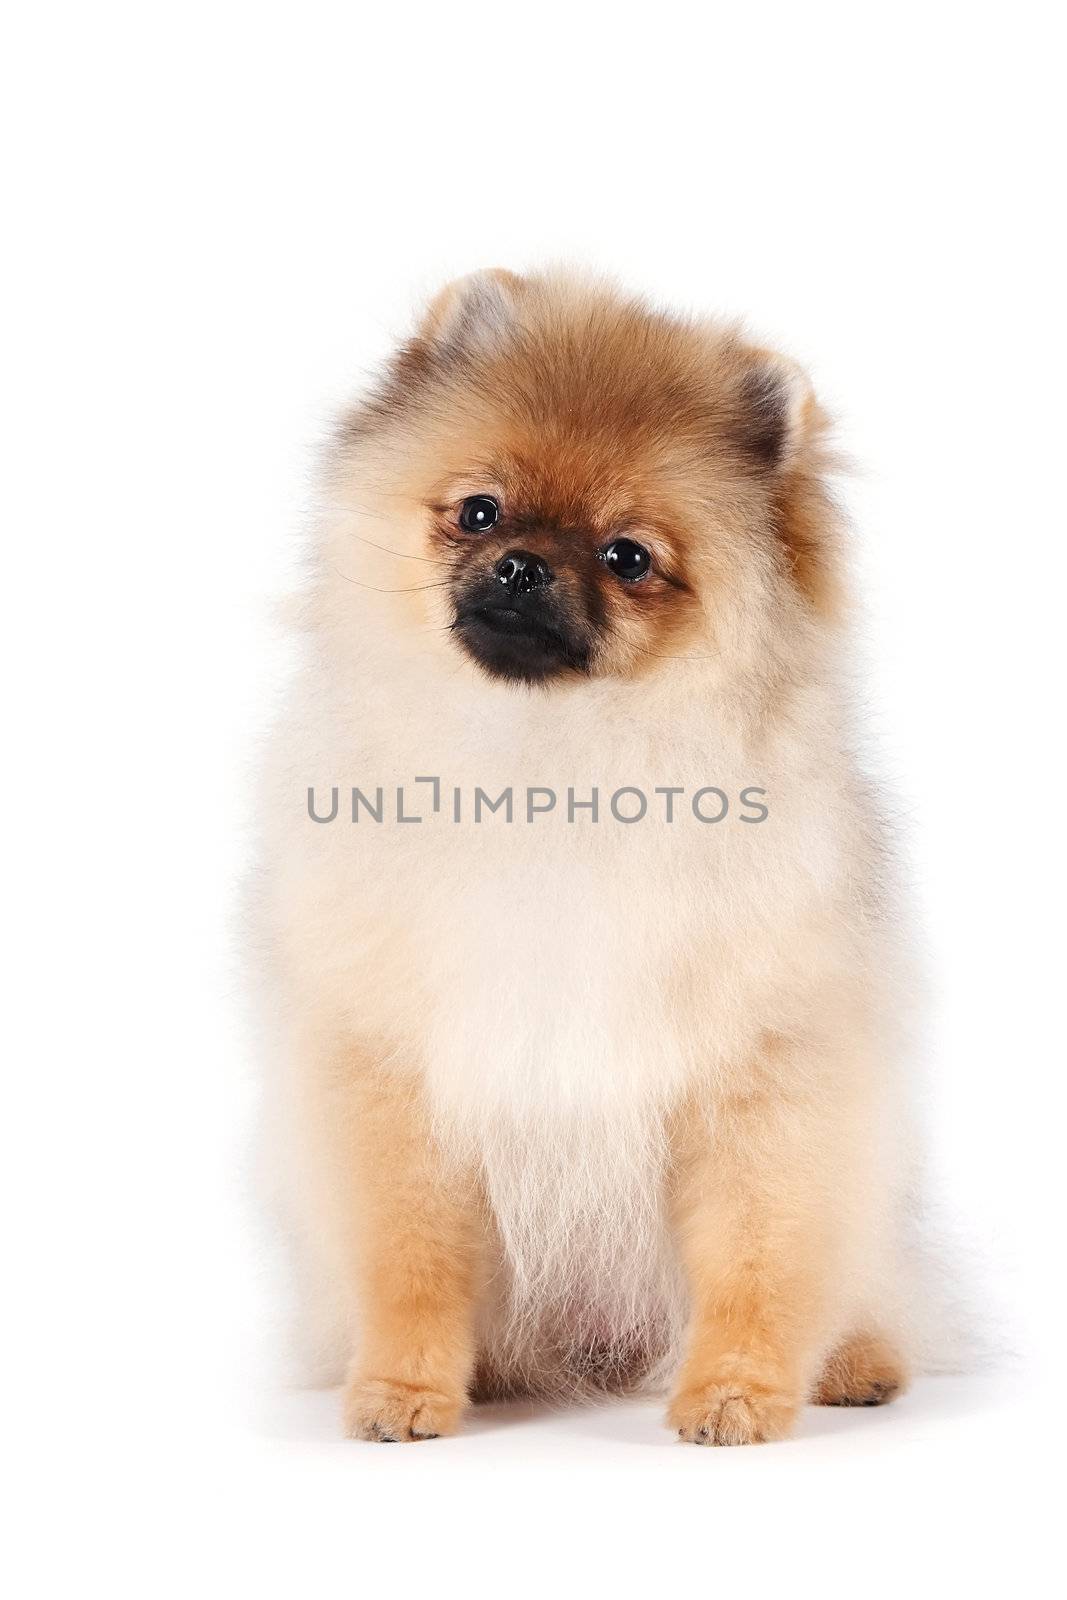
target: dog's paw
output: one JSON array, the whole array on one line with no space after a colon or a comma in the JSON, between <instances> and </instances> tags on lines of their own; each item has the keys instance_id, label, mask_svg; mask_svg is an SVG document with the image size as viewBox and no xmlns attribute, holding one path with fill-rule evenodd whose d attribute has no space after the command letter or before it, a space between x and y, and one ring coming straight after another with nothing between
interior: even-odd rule
<instances>
[{"instance_id":1,"label":"dog's paw","mask_svg":"<svg viewBox=\"0 0 1067 1600\"><path fill-rule=\"evenodd\" d=\"M887 1341L877 1336L856 1335L846 1340L830 1355L812 1399L814 1404L830 1406L876 1406L888 1403L907 1386L907 1373L902 1360Z\"/></svg>"},{"instance_id":2,"label":"dog's paw","mask_svg":"<svg viewBox=\"0 0 1067 1600\"><path fill-rule=\"evenodd\" d=\"M668 1420L682 1440L701 1445L735 1446L785 1438L792 1429L799 1407L796 1397L758 1384L729 1382L704 1384L682 1390L675 1396L668 1409Z\"/></svg>"},{"instance_id":3,"label":"dog's paw","mask_svg":"<svg viewBox=\"0 0 1067 1600\"><path fill-rule=\"evenodd\" d=\"M344 1405L345 1430L348 1437L379 1442L401 1442L430 1439L456 1432L465 1402L465 1397L391 1381L376 1379L357 1379L350 1382L345 1392Z\"/></svg>"}]
</instances>

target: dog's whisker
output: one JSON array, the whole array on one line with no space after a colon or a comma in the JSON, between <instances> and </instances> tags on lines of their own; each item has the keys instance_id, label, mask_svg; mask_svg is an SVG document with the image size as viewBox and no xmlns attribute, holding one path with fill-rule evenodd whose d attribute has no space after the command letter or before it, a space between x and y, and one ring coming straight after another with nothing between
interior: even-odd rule
<instances>
[{"instance_id":1,"label":"dog's whisker","mask_svg":"<svg viewBox=\"0 0 1067 1600\"><path fill-rule=\"evenodd\" d=\"M716 659L712 654L702 655L677 655L651 651L639 646L633 646L642 654L660 659L679 661L708 661Z\"/></svg>"},{"instance_id":2,"label":"dog's whisker","mask_svg":"<svg viewBox=\"0 0 1067 1600\"><path fill-rule=\"evenodd\" d=\"M447 580L412 586L404 586L396 588L381 587L367 584L353 578L343 572L338 567L333 567L334 572L345 581L355 586L378 593L393 594L418 592L447 586Z\"/></svg>"},{"instance_id":3,"label":"dog's whisker","mask_svg":"<svg viewBox=\"0 0 1067 1600\"><path fill-rule=\"evenodd\" d=\"M349 536L371 547L401 559L413 560L437 566L436 562L431 558L394 550L358 534L351 532Z\"/></svg>"},{"instance_id":4,"label":"dog's whisker","mask_svg":"<svg viewBox=\"0 0 1067 1600\"><path fill-rule=\"evenodd\" d=\"M332 523L366 519L395 523L395 518L359 505L321 508L316 514L319 521Z\"/></svg>"},{"instance_id":5,"label":"dog's whisker","mask_svg":"<svg viewBox=\"0 0 1067 1600\"><path fill-rule=\"evenodd\" d=\"M393 549L358 533L353 529L348 529L348 536L376 549L400 559L412 560L434 565L438 564L433 558ZM361 508L328 508L320 514L321 519L337 522L342 522L351 519L353 515L364 517L370 516L376 520L388 521L392 520Z\"/></svg>"}]
</instances>

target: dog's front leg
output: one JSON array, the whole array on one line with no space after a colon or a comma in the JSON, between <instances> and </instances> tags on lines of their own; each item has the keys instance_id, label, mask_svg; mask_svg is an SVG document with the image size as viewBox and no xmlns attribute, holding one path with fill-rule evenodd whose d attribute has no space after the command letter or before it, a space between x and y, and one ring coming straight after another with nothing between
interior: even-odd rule
<instances>
[{"instance_id":1,"label":"dog's front leg","mask_svg":"<svg viewBox=\"0 0 1067 1600\"><path fill-rule=\"evenodd\" d=\"M334 1202L348 1266L358 1338L344 1393L345 1424L350 1436L386 1442L429 1438L455 1431L464 1408L474 1360L474 1311L480 1276L483 1226L476 1186L468 1175L446 1162L431 1133L418 1089L412 1084L371 1073L359 1078L334 1100Z\"/></svg>"},{"instance_id":2,"label":"dog's front leg","mask_svg":"<svg viewBox=\"0 0 1067 1600\"><path fill-rule=\"evenodd\" d=\"M731 1446L775 1439L789 1434L833 1331L843 1221L835 1179L841 1129L826 1128L823 1102L805 1089L790 1094L771 1083L716 1099L714 1106L694 1107L678 1137L673 1209L679 1249L689 1282L691 1306L688 1346L667 1417L684 1441Z\"/></svg>"}]
</instances>

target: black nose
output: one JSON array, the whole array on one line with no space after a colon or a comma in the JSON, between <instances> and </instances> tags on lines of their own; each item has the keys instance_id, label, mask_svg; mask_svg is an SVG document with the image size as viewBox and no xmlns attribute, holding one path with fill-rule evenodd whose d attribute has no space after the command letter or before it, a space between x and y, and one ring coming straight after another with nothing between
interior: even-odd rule
<instances>
[{"instance_id":1,"label":"black nose","mask_svg":"<svg viewBox=\"0 0 1067 1600\"><path fill-rule=\"evenodd\" d=\"M544 587L553 581L553 574L544 560L537 556L521 550L516 550L507 553L496 566L495 573L498 580L507 590L510 596Z\"/></svg>"}]
</instances>

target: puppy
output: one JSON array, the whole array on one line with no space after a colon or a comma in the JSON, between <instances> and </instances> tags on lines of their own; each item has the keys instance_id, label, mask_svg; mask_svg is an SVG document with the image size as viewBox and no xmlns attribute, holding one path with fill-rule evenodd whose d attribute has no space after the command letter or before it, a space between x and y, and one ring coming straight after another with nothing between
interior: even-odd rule
<instances>
[{"instance_id":1,"label":"puppy","mask_svg":"<svg viewBox=\"0 0 1067 1600\"><path fill-rule=\"evenodd\" d=\"M851 752L839 523L825 484L824 418L801 371L725 326L664 315L597 283L490 271L446 287L370 396L342 422L328 454L303 620L306 649L270 758L258 907L277 1069L273 1129L302 1270L302 1304L322 1376L344 1374L346 1430L364 1440L415 1440L453 1432L471 1398L671 1389L667 1417L682 1439L708 1445L781 1439L804 1404L877 1405L902 1390L910 1361L908 1260L903 1245L907 1161L896 1018L902 1002L902 959L876 812Z\"/></svg>"}]
</instances>

